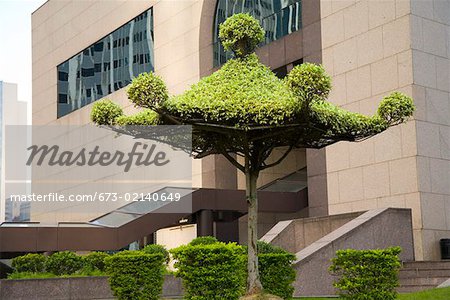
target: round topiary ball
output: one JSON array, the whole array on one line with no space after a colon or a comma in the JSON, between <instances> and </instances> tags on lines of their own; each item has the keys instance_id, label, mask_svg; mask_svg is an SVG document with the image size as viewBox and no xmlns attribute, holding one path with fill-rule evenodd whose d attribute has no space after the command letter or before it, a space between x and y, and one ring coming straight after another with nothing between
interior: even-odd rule
<instances>
[{"instance_id":1,"label":"round topiary ball","mask_svg":"<svg viewBox=\"0 0 450 300\"><path fill-rule=\"evenodd\" d=\"M121 107L117 104L108 99L103 99L105 100L100 100L94 103L91 112L90 117L93 122L98 125L115 125L117 118L123 115L123 111Z\"/></svg>"},{"instance_id":2,"label":"round topiary ball","mask_svg":"<svg viewBox=\"0 0 450 300\"><path fill-rule=\"evenodd\" d=\"M328 96L331 89L331 79L322 66L310 63L304 63L293 68L290 72L287 77L287 83L290 88L297 94L307 99L311 99L311 97L318 98L324 101Z\"/></svg>"},{"instance_id":3,"label":"round topiary ball","mask_svg":"<svg viewBox=\"0 0 450 300\"><path fill-rule=\"evenodd\" d=\"M127 91L128 97L132 103L133 103L137 106L145 108L152 108L152 109L160 107L161 104L168 99L168 91L166 86L163 80L159 76L152 72L147 73L143 73L133 79L131 84Z\"/></svg>"},{"instance_id":4,"label":"round topiary ball","mask_svg":"<svg viewBox=\"0 0 450 300\"><path fill-rule=\"evenodd\" d=\"M243 57L253 52L259 43L263 41L265 33L264 29L260 25L258 21L249 14L239 13L241 14L236 14L228 18L225 22L220 25L219 33L219 37L225 50L229 50L233 51L236 57Z\"/></svg>"},{"instance_id":5,"label":"round topiary ball","mask_svg":"<svg viewBox=\"0 0 450 300\"><path fill-rule=\"evenodd\" d=\"M400 124L413 115L415 108L412 98L402 93L398 92L393 92L388 96L384 97L378 108L378 115L392 125L395 124Z\"/></svg>"}]
</instances>

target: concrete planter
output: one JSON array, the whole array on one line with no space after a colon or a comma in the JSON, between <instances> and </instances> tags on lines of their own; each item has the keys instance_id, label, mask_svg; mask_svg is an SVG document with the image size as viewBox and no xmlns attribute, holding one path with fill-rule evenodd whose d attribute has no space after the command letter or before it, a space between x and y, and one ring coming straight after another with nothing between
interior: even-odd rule
<instances>
[{"instance_id":1,"label":"concrete planter","mask_svg":"<svg viewBox=\"0 0 450 300\"><path fill-rule=\"evenodd\" d=\"M0 299L5 300L67 300L80 299L89 300L93 299L100 300L106 300L115 299L110 288L107 277L75 277L73 278L60 278L36 279L0 280ZM177 297L182 296L182 284L180 279L170 275L166 275L163 287L163 297Z\"/></svg>"}]
</instances>

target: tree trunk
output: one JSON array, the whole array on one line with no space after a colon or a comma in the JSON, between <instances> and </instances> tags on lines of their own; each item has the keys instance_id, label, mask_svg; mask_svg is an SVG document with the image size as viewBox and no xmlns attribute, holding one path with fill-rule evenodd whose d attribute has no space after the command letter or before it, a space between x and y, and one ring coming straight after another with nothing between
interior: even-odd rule
<instances>
[{"instance_id":1,"label":"tree trunk","mask_svg":"<svg viewBox=\"0 0 450 300\"><path fill-rule=\"evenodd\" d=\"M247 169L246 172L246 198L248 206L248 261L247 268L248 272L247 283L247 295L256 294L262 292L262 285L260 280L257 251L257 242L258 238L257 234L258 218L257 186L258 172L252 172Z\"/></svg>"}]
</instances>

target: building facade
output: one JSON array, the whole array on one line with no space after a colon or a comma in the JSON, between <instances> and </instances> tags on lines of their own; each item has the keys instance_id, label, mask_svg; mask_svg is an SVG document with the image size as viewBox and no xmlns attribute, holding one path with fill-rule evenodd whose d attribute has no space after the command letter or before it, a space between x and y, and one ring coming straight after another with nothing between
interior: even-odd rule
<instances>
[{"instance_id":1,"label":"building facade","mask_svg":"<svg viewBox=\"0 0 450 300\"><path fill-rule=\"evenodd\" d=\"M17 94L17 84L0 81L0 139L1 143L0 150L0 222L7 221L25 221L29 220L29 204L14 203L7 198L5 192L7 187L6 182L5 166L7 135L8 126L23 125L27 125L27 103L22 101L18 101Z\"/></svg>"},{"instance_id":2,"label":"building facade","mask_svg":"<svg viewBox=\"0 0 450 300\"><path fill-rule=\"evenodd\" d=\"M257 53L262 61L282 77L296 65L305 62L322 63L333 80L333 90L329 100L349 110L373 115L382 97L398 89L413 97L417 107L414 118L405 124L392 128L380 135L360 143L339 143L320 150L298 150L287 158L282 164L263 173L259 183L262 187L298 170L307 167L308 207L291 215L261 214L260 234L267 232L278 220L290 217L319 216L387 207L412 208L416 260L439 259L439 238L450 237L450 2L438 0L417 1L413 0L277 0L233 1L218 0L136 1L66 1L50 0L32 14L33 76L33 124L76 125L88 124L92 101L106 97L120 104L129 113L135 110L127 99L124 87L141 71L154 71L163 78L172 94L181 93L202 77L211 74L230 56L219 45L217 35L218 24L233 13L248 12L258 18L266 31L265 41ZM233 189L245 187L243 177L223 158L214 156L193 162L193 185L202 188ZM239 230L245 230L245 216L239 219Z\"/></svg>"}]
</instances>

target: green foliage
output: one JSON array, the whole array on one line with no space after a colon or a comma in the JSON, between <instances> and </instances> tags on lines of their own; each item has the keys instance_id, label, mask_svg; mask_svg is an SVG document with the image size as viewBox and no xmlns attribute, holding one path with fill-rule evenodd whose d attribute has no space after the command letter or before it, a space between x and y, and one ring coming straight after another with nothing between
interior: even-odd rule
<instances>
[{"instance_id":1,"label":"green foliage","mask_svg":"<svg viewBox=\"0 0 450 300\"><path fill-rule=\"evenodd\" d=\"M142 252L149 254L158 254L158 253L162 255L166 264L169 263L170 259L170 255L169 252L164 246L156 244L147 244L142 250Z\"/></svg>"},{"instance_id":2,"label":"green foliage","mask_svg":"<svg viewBox=\"0 0 450 300\"><path fill-rule=\"evenodd\" d=\"M292 264L295 259L295 255L288 253L274 252L272 253L258 254L261 282L265 292L278 296L284 299L292 299L294 290L292 284L295 280L296 274L295 270L292 268ZM271 250L279 251L276 248Z\"/></svg>"},{"instance_id":3,"label":"green foliage","mask_svg":"<svg viewBox=\"0 0 450 300\"><path fill-rule=\"evenodd\" d=\"M117 118L123 115L122 108L117 104L107 99L103 99L105 100L100 100L94 103L90 115L91 121L98 125L115 125Z\"/></svg>"},{"instance_id":4,"label":"green foliage","mask_svg":"<svg viewBox=\"0 0 450 300\"><path fill-rule=\"evenodd\" d=\"M268 243L267 242L258 240L257 242L257 246L258 254L280 253L284 254L289 253L284 249L278 246Z\"/></svg>"},{"instance_id":5,"label":"green foliage","mask_svg":"<svg viewBox=\"0 0 450 300\"><path fill-rule=\"evenodd\" d=\"M140 75L133 79L131 84L127 92L129 99L137 106L145 108L149 108L153 109L158 108L168 99L168 91L166 86L163 80L159 76L152 72L147 73L141 73Z\"/></svg>"},{"instance_id":6,"label":"green foliage","mask_svg":"<svg viewBox=\"0 0 450 300\"><path fill-rule=\"evenodd\" d=\"M245 271L244 248L233 243L226 244L221 242L217 243L204 245L200 244L194 246L190 245L186 245L171 250L172 255L177 261L174 266L178 269L176 275L182 278L185 291L185 298L199 300L219 300L226 299L230 300L237 299L244 293L245 279Z\"/></svg>"},{"instance_id":7,"label":"green foliage","mask_svg":"<svg viewBox=\"0 0 450 300\"><path fill-rule=\"evenodd\" d=\"M317 126L325 130L329 136L338 135L361 136L379 133L386 129L388 125L386 121L378 116L370 117L357 113L350 112L325 101L313 101L310 105L310 119Z\"/></svg>"},{"instance_id":8,"label":"green foliage","mask_svg":"<svg viewBox=\"0 0 450 300\"><path fill-rule=\"evenodd\" d=\"M65 251L59 252L53 254L47 258L46 265L46 271L57 275L68 275L73 274L81 270L83 266L83 258L70 251Z\"/></svg>"},{"instance_id":9,"label":"green foliage","mask_svg":"<svg viewBox=\"0 0 450 300\"><path fill-rule=\"evenodd\" d=\"M114 255L105 259L109 276L109 280L111 288L115 296L120 300L130 300L159 299L162 292L163 279L164 269L165 269L163 256L160 254L149 254L137 251L133 254Z\"/></svg>"},{"instance_id":10,"label":"green foliage","mask_svg":"<svg viewBox=\"0 0 450 300\"><path fill-rule=\"evenodd\" d=\"M263 41L265 33L264 29L260 25L258 21L249 14L241 13L240 14L236 14L228 18L225 22L220 25L219 32L219 37L225 50L232 50L237 57L242 57L253 52L259 43Z\"/></svg>"},{"instance_id":11,"label":"green foliage","mask_svg":"<svg viewBox=\"0 0 450 300\"><path fill-rule=\"evenodd\" d=\"M336 257L332 259L332 264L329 270L340 278L333 285L340 290L340 294L342 298L352 300L388 300L397 298L397 293L395 289L399 285L398 276L398 271L401 265L398 256L402 250L399 246L390 248L378 250L340 250L336 252Z\"/></svg>"},{"instance_id":12,"label":"green foliage","mask_svg":"<svg viewBox=\"0 0 450 300\"><path fill-rule=\"evenodd\" d=\"M54 278L59 277L54 274L50 273L42 272L14 272L10 274L9 274L7 278L10 279L35 279Z\"/></svg>"},{"instance_id":13,"label":"green foliage","mask_svg":"<svg viewBox=\"0 0 450 300\"><path fill-rule=\"evenodd\" d=\"M296 121L296 117L302 105L299 100L283 81L276 77L270 69L259 62L258 58L254 53L244 58L233 59L224 64L220 70L207 77L205 77L183 94L169 99L164 108L171 114L186 120L199 119L207 122L244 128L259 125L279 125Z\"/></svg>"},{"instance_id":14,"label":"green foliage","mask_svg":"<svg viewBox=\"0 0 450 300\"><path fill-rule=\"evenodd\" d=\"M13 258L12 263L12 267L14 268L14 272L21 272L40 273L45 271L46 258L44 255L40 254L25 254L27 255L20 256Z\"/></svg>"},{"instance_id":15,"label":"green foliage","mask_svg":"<svg viewBox=\"0 0 450 300\"><path fill-rule=\"evenodd\" d=\"M150 109L144 109L144 110L137 113L129 116L123 115L116 118L116 124L120 126L135 125L145 125L143 126L157 125L159 122L159 118L160 120L159 114L154 111Z\"/></svg>"},{"instance_id":16,"label":"green foliage","mask_svg":"<svg viewBox=\"0 0 450 300\"><path fill-rule=\"evenodd\" d=\"M298 96L308 100L315 99L326 100L328 96L331 89L331 79L322 66L310 63L304 63L293 68L289 73L287 77L286 81L288 85Z\"/></svg>"},{"instance_id":17,"label":"green foliage","mask_svg":"<svg viewBox=\"0 0 450 300\"><path fill-rule=\"evenodd\" d=\"M92 252L82 257L84 261L84 266L86 269L93 270L105 271L105 258L109 257L108 253L102 252Z\"/></svg>"},{"instance_id":18,"label":"green foliage","mask_svg":"<svg viewBox=\"0 0 450 300\"><path fill-rule=\"evenodd\" d=\"M214 244L219 242L217 238L213 236L201 236L192 240L189 244L190 246L205 245Z\"/></svg>"},{"instance_id":19,"label":"green foliage","mask_svg":"<svg viewBox=\"0 0 450 300\"><path fill-rule=\"evenodd\" d=\"M378 108L378 115L385 120L391 125L398 124L404 122L408 118L413 115L415 109L414 104L412 99L404 94L399 92L393 92L388 96L384 97Z\"/></svg>"}]
</instances>

